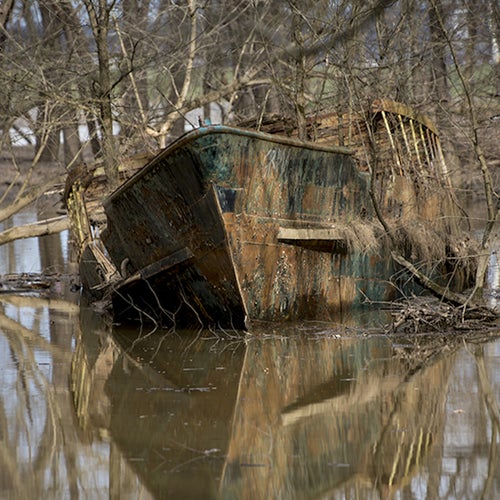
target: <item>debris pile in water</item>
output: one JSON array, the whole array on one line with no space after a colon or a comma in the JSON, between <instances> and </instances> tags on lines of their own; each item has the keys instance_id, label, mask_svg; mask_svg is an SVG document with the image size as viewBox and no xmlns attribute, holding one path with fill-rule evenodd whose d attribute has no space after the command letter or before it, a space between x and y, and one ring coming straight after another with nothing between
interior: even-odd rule
<instances>
[{"instance_id":1,"label":"debris pile in water","mask_svg":"<svg viewBox=\"0 0 500 500\"><path fill-rule=\"evenodd\" d=\"M403 301L391 304L391 312L393 320L391 327L392 333L422 333L459 331L457 332L474 331L479 329L484 330L489 327L498 327L499 316L494 312L486 307L470 306L454 306L429 296L424 297L416 297Z\"/></svg>"}]
</instances>

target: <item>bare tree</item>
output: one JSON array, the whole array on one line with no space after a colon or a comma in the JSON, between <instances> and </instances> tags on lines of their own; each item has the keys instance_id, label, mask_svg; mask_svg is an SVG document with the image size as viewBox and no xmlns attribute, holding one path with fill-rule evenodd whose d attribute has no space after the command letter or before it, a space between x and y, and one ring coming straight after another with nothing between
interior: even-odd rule
<instances>
[{"instance_id":1,"label":"bare tree","mask_svg":"<svg viewBox=\"0 0 500 500\"><path fill-rule=\"evenodd\" d=\"M118 183L118 167L121 157L145 148L154 149L182 133L186 125L197 126L193 111L207 119L212 108L218 107L225 123L251 118L254 124L262 123L266 113L280 111L301 139L315 139L314 131L308 129L306 117L326 110L338 112L339 120L346 109L362 114L376 97L400 100L437 118L447 151L454 151L453 175L463 173L475 158L481 186L485 194L488 222L482 244L486 253L496 215L495 177L491 168L498 146L492 133L496 117L493 97L498 92L499 40L498 6L491 0L477 2L442 0L372 0L362 3L353 0L304 2L292 0L217 0L145 1L83 0L79 2L20 0L1 4L0 92L5 108L3 130L4 147L9 148L10 131L16 129L36 150L29 173L38 168L39 159L61 160L67 165L85 158L101 158L111 187ZM488 23L480 22L483 12L489 12ZM348 138L339 135L339 143L348 143ZM25 174L19 170L17 184ZM23 178L23 190L30 186Z\"/></svg>"}]
</instances>

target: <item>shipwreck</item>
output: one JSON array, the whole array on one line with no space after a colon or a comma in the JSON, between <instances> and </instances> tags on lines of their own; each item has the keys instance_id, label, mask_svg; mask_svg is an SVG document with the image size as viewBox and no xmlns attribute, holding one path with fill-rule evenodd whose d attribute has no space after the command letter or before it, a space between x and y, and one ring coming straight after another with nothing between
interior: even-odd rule
<instances>
[{"instance_id":1,"label":"shipwreck","mask_svg":"<svg viewBox=\"0 0 500 500\"><path fill-rule=\"evenodd\" d=\"M76 244L83 288L95 300L104 301L118 321L138 318L172 322L179 325L197 325L244 329L251 320L336 320L368 299L372 301L391 301L416 283L389 257L395 249L450 286L464 287L469 279L471 262L463 230L466 218L456 201L435 125L426 117L399 103L378 100L365 115L331 113L309 118L307 133L310 141L297 140L296 131L278 119L241 128L220 125L203 127L190 131L153 157L139 157L124 163L119 171L123 182L114 192L108 192L102 168L80 169L68 177L66 200Z\"/></svg>"}]
</instances>

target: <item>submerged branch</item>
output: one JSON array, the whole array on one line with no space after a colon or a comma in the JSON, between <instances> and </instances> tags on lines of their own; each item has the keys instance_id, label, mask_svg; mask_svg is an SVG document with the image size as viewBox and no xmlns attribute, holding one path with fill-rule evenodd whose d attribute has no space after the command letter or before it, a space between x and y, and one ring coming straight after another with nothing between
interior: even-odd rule
<instances>
[{"instance_id":1,"label":"submerged branch","mask_svg":"<svg viewBox=\"0 0 500 500\"><path fill-rule=\"evenodd\" d=\"M420 302L408 301L398 308L396 303L391 305L397 309L392 326L393 332L401 329L415 333L431 330L441 332L447 330L483 330L486 325L490 324L494 326L498 321L499 316L498 312L480 302L475 301L472 296L454 292L448 288L441 286L432 280L399 254L392 252L392 258L407 270L428 290L438 299L424 298L425 303Z\"/></svg>"},{"instance_id":2,"label":"submerged branch","mask_svg":"<svg viewBox=\"0 0 500 500\"><path fill-rule=\"evenodd\" d=\"M498 312L484 304L482 301L477 301L473 295L458 293L454 292L448 288L441 286L419 270L402 256L394 252L391 252L392 257L395 261L406 269L428 290L437 298L455 306L460 306L462 320L464 320L466 310L480 316L484 321L490 321L499 318Z\"/></svg>"}]
</instances>

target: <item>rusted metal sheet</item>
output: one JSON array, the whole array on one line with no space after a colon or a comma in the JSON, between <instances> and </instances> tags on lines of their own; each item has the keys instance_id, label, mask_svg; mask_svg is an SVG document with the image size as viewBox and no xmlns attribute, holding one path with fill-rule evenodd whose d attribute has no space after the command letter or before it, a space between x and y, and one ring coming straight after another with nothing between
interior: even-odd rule
<instances>
[{"instance_id":1,"label":"rusted metal sheet","mask_svg":"<svg viewBox=\"0 0 500 500\"><path fill-rule=\"evenodd\" d=\"M278 241L284 243L325 252L338 253L345 253L348 249L348 245L345 238L336 228L295 228L279 227L277 237Z\"/></svg>"},{"instance_id":2,"label":"rusted metal sheet","mask_svg":"<svg viewBox=\"0 0 500 500\"><path fill-rule=\"evenodd\" d=\"M144 269L151 270L158 262L167 261L186 247L192 257L167 268L157 267L158 272L136 282L127 282L113 294L113 308L118 315L136 315L139 310L156 317L162 310L173 317L180 310L176 320L179 325L185 322L208 324L232 325L236 328L243 328L246 314L241 298L215 190L208 183L204 189L191 159L184 157L185 163L176 154L179 168L175 168L175 164L154 165L152 175L142 175L125 190L115 195L104 204L109 223L103 239L116 266L120 267L123 262L127 261L127 271L133 274ZM188 164L190 172L183 171Z\"/></svg>"}]
</instances>

